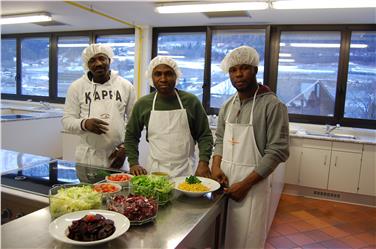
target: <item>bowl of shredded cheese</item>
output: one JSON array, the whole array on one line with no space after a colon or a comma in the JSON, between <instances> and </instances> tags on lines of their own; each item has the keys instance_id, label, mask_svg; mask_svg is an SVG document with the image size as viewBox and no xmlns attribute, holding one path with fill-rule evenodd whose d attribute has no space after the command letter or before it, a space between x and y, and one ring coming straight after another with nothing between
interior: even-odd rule
<instances>
[{"instance_id":1,"label":"bowl of shredded cheese","mask_svg":"<svg viewBox=\"0 0 376 249\"><path fill-rule=\"evenodd\" d=\"M177 177L173 179L175 183L175 189L180 192L181 192L186 195L192 197L198 197L210 192L212 192L220 188L220 184L217 182L209 178L192 176L185 176L183 177Z\"/></svg>"}]
</instances>

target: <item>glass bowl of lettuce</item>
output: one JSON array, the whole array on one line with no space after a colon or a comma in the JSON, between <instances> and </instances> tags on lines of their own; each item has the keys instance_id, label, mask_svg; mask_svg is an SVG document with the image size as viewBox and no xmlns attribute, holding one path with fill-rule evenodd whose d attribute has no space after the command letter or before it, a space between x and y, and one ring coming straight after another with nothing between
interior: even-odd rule
<instances>
[{"instance_id":1,"label":"glass bowl of lettuce","mask_svg":"<svg viewBox=\"0 0 376 249\"><path fill-rule=\"evenodd\" d=\"M64 214L68 213L82 210L99 209L102 207L102 193L98 192L94 190L93 185L89 184L66 184L62 185L59 185L50 189L49 194L49 207L52 220Z\"/></svg>"},{"instance_id":2,"label":"glass bowl of lettuce","mask_svg":"<svg viewBox=\"0 0 376 249\"><path fill-rule=\"evenodd\" d=\"M130 188L133 195L141 195L147 197L152 197L159 201L158 202L159 206L162 206L166 204L171 200L173 196L174 182L163 176L151 175L142 175L138 176L134 176L131 180Z\"/></svg>"}]
</instances>

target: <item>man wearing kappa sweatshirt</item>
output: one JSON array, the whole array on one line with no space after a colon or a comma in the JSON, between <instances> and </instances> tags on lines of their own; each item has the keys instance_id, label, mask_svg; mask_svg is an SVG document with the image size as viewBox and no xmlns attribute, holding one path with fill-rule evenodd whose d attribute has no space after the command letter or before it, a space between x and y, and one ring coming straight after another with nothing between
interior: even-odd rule
<instances>
[{"instance_id":1,"label":"man wearing kappa sweatshirt","mask_svg":"<svg viewBox=\"0 0 376 249\"><path fill-rule=\"evenodd\" d=\"M62 121L63 127L67 131L81 136L81 140L76 149L76 162L103 167L121 168L125 160L125 151L123 141L126 117L129 117L135 101L135 93L133 85L128 81L120 76L114 71L110 70L110 64L112 63L114 55L111 47L99 44L93 44L83 50L82 56L85 73L82 77L72 83L68 90Z\"/></svg>"}]
</instances>

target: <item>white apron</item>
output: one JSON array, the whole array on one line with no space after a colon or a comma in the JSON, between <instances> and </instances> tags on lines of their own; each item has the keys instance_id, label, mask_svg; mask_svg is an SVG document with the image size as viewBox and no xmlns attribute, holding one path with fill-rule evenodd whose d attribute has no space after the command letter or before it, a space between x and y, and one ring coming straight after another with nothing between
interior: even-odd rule
<instances>
[{"instance_id":1,"label":"white apron","mask_svg":"<svg viewBox=\"0 0 376 249\"><path fill-rule=\"evenodd\" d=\"M124 113L120 113L121 108L117 105L124 105L123 103L115 101L115 99L110 99L98 101L95 101L93 96L90 109L90 114L87 118L98 118L110 124L107 126L108 130L105 134L100 135L90 132L88 132L83 135L81 139L81 143L77 146L75 155L76 157L76 161L80 163L102 167L108 167L112 164L108 158L114 150L118 144L122 142L121 138L124 136L125 130L125 126Z\"/></svg>"},{"instance_id":2,"label":"white apron","mask_svg":"<svg viewBox=\"0 0 376 249\"><path fill-rule=\"evenodd\" d=\"M191 135L188 120L187 113L182 104L178 93L175 91L176 96L179 102L181 109L166 111L159 111L155 110L155 104L157 96L157 92L154 97L148 127L148 136L150 152L148 162L146 169L149 172L157 171L169 173L171 177L191 175L193 174L194 159L194 141Z\"/></svg>"},{"instance_id":3,"label":"white apron","mask_svg":"<svg viewBox=\"0 0 376 249\"><path fill-rule=\"evenodd\" d=\"M225 248L264 248L264 244L267 236L267 226L269 202L271 189L270 186L270 177L267 177L252 187L245 198L240 202L229 199L228 206L226 229ZM234 183L242 180L254 170L261 158L261 155L256 144L253 127L253 112L258 88L254 95L253 100L249 124L243 124L231 123L228 121L236 96L234 97L230 111L226 119L223 147L223 154L221 168L228 178L230 187Z\"/></svg>"}]
</instances>

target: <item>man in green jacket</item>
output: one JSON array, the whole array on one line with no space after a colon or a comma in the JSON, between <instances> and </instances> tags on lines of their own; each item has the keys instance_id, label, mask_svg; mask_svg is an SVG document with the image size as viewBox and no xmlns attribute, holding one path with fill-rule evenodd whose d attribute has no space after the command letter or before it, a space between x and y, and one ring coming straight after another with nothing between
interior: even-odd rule
<instances>
[{"instance_id":1,"label":"man in green jacket","mask_svg":"<svg viewBox=\"0 0 376 249\"><path fill-rule=\"evenodd\" d=\"M208 164L212 152L213 140L206 113L197 97L187 92L175 89L175 86L178 81L181 74L177 64L172 58L164 56L157 56L149 63L148 74L151 85L156 88L156 91L139 99L135 104L130 118L127 125L125 139L125 146L131 174L138 175L146 174L149 172L160 171L168 173L171 177L191 175L210 177L211 173ZM147 133L146 138L149 144L150 151L148 161L146 166L141 166L138 161L139 153L138 147L142 131L145 125ZM194 157L195 143L198 143L199 153L199 161L196 168Z\"/></svg>"}]
</instances>

